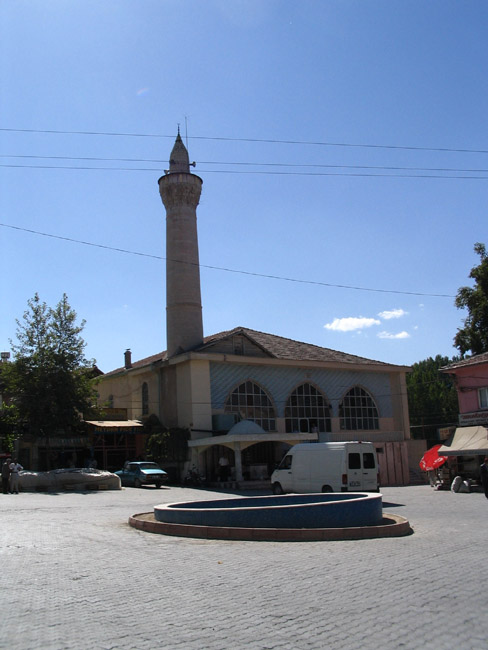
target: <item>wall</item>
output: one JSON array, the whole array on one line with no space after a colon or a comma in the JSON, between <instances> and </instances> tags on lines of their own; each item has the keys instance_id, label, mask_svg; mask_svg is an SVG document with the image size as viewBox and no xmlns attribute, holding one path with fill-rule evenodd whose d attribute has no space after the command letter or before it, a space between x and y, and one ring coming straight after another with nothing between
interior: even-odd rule
<instances>
[{"instance_id":1,"label":"wall","mask_svg":"<svg viewBox=\"0 0 488 650\"><path fill-rule=\"evenodd\" d=\"M181 363L176 366L177 412L178 426L195 430L192 434L192 439L196 437L205 437L211 434L212 428L212 418L209 373L209 362L205 360L192 360Z\"/></svg>"},{"instance_id":2,"label":"wall","mask_svg":"<svg viewBox=\"0 0 488 650\"><path fill-rule=\"evenodd\" d=\"M338 414L339 404L346 392L354 385L359 385L369 391L375 401L379 411L381 431L402 431L404 437L408 436L408 413L406 405L406 391L402 378L390 379L390 373L343 370L329 370L317 368L302 368L295 366L288 367L268 365L239 364L210 362L210 376L212 396L212 409L216 412L222 412L230 391L243 381L250 380L260 385L269 395L275 407L278 427L280 423L280 418L284 418L284 410L287 398L295 387L304 382L309 382L317 387L331 403L333 431L340 431ZM395 394L392 399L392 387Z\"/></svg>"},{"instance_id":3,"label":"wall","mask_svg":"<svg viewBox=\"0 0 488 650\"><path fill-rule=\"evenodd\" d=\"M478 388L488 386L488 364L479 364L455 369L457 381L459 408L459 413L467 413L479 411L478 392Z\"/></svg>"},{"instance_id":4,"label":"wall","mask_svg":"<svg viewBox=\"0 0 488 650\"><path fill-rule=\"evenodd\" d=\"M99 395L98 404L101 406L108 401L110 395L113 395L113 406L116 408L127 408L127 419L142 419L142 386L145 381L148 385L149 407L149 414L154 413L159 416L159 382L157 373L148 368L145 372L128 370L106 378L101 377L101 380L97 386L97 390Z\"/></svg>"}]
</instances>

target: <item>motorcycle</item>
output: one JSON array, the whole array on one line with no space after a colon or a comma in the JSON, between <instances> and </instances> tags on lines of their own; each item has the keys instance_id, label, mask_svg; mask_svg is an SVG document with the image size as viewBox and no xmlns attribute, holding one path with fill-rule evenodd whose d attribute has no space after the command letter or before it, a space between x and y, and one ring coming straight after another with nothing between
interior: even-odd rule
<instances>
[{"instance_id":1,"label":"motorcycle","mask_svg":"<svg viewBox=\"0 0 488 650\"><path fill-rule=\"evenodd\" d=\"M194 487L204 487L205 481L205 477L201 476L198 470L195 465L189 469L187 474L184 480L184 485Z\"/></svg>"}]
</instances>

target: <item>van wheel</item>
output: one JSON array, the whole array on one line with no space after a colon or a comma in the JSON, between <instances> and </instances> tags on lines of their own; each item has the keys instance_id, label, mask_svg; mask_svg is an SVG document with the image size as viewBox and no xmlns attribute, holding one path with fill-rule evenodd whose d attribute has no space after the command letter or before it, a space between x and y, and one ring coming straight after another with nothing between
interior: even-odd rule
<instances>
[{"instance_id":1,"label":"van wheel","mask_svg":"<svg viewBox=\"0 0 488 650\"><path fill-rule=\"evenodd\" d=\"M326 485L322 487L322 493L332 493L333 491L333 490L330 485Z\"/></svg>"},{"instance_id":2,"label":"van wheel","mask_svg":"<svg viewBox=\"0 0 488 650\"><path fill-rule=\"evenodd\" d=\"M276 482L277 483L274 483L272 487L272 491L274 495L280 495L284 494L284 492L280 483Z\"/></svg>"}]
</instances>

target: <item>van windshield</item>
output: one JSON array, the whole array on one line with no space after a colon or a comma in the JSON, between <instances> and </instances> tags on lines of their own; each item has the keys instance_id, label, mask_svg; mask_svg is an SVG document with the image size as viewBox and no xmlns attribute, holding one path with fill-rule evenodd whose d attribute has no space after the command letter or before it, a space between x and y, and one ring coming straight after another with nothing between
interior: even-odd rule
<instances>
[{"instance_id":1,"label":"van windshield","mask_svg":"<svg viewBox=\"0 0 488 650\"><path fill-rule=\"evenodd\" d=\"M292 465L293 456L289 455L287 455L281 462L279 466L279 469L290 469Z\"/></svg>"}]
</instances>

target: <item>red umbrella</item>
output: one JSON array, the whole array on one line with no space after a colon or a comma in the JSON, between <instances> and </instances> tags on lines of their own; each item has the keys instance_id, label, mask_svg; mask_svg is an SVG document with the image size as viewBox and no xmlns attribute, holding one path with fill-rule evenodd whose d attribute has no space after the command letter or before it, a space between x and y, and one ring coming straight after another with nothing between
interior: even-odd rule
<instances>
[{"instance_id":1,"label":"red umbrella","mask_svg":"<svg viewBox=\"0 0 488 650\"><path fill-rule=\"evenodd\" d=\"M423 471L430 471L435 469L443 465L447 460L447 456L439 456L438 451L442 445L439 444L426 451L419 463L420 467Z\"/></svg>"}]
</instances>

